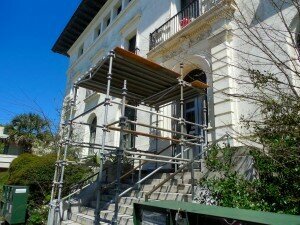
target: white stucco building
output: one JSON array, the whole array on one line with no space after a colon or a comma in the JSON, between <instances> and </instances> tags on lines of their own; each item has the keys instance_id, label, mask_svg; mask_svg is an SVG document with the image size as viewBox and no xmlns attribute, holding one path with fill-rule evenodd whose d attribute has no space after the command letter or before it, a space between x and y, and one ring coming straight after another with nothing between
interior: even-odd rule
<instances>
[{"instance_id":1,"label":"white stucco building","mask_svg":"<svg viewBox=\"0 0 300 225\"><path fill-rule=\"evenodd\" d=\"M144 0L116 0L114 1L83 1L80 5L54 46L53 51L66 55L70 57L70 64L67 73L67 83L65 103L72 92L72 85L85 73L113 49L117 46L135 52L139 55L158 63L168 68L179 72L179 64L184 62L184 75L203 75L202 80L210 85L207 90L208 108L208 123L209 141L216 141L226 133L232 134L243 133L240 126L240 117L249 115L253 109L248 103L242 102L227 94L234 94L246 88L238 83L239 78L244 72L239 65L244 63L243 54L250 53L254 55L253 60L257 59L257 55L261 53L244 39L238 37L244 35L233 16L241 17L240 9L244 10L243 14L254 26L260 26L262 21L275 29L284 26L278 14L272 10L272 5L266 1L253 0L251 4L240 0L237 7L233 1L226 0L205 0L201 1L177 0L154 0L150 1ZM104 96L80 88L77 107L75 115L83 112L103 100ZM296 38L296 31L300 25L296 10L292 5L287 3L282 9L286 20ZM93 141L99 142L101 134L97 132L96 136L90 128L84 128L79 136L86 142ZM82 118L82 122L101 124L102 111L98 109ZM194 100L193 117L201 123L199 114L201 106L199 99L186 100L186 104ZM118 138L111 134L107 144L113 145L118 143ZM116 108L114 113L109 120L116 120L120 114L120 110ZM283 48L290 52L294 51L287 43ZM239 145L235 139L231 139L232 145ZM143 149L148 148L141 143L140 144ZM87 155L87 149L82 154ZM242 51L236 51L241 48L245 49ZM166 110L171 114L171 109ZM257 20L255 16L260 16ZM278 21L274 25L273 21Z\"/></svg>"},{"instance_id":2,"label":"white stucco building","mask_svg":"<svg viewBox=\"0 0 300 225\"><path fill-rule=\"evenodd\" d=\"M280 0L254 0L248 1L236 0L89 0L83 0L53 47L53 51L68 56L70 60L67 76L66 94L62 116L62 122L69 117L68 105L73 92L73 84L83 78L87 73L94 66L115 47L120 47L161 65L173 71L180 72L180 64L183 63L183 73L185 81L199 80L209 86L204 94L185 99L184 104L184 118L199 124L203 124L203 102L207 101L207 111L208 143L225 140L224 135L231 134L229 139L231 146L243 146L243 141L238 140L239 134L248 135L249 131L241 126L241 117L251 115L256 112L256 106L233 96L237 94L251 93L253 87L249 84L248 69L255 69L275 74L279 71L286 75L284 79L296 85L299 81L299 58L300 29L299 14L292 0L280 5ZM73 117L88 111L90 112L79 118L81 122L91 124L90 126L77 126L77 138L83 142L101 143L102 130L95 127L103 123L103 108L91 109L104 100L106 95L92 92L83 88L79 88L75 111ZM153 151L156 147L150 138L140 137L135 138L131 136L129 144L141 150ZM151 125L156 123L155 117L127 110L127 116ZM121 114L121 107L115 105L110 108L108 123L118 120ZM161 109L161 113L168 115L173 115L177 113L177 102L172 103ZM119 145L119 133L111 131L108 136L106 144L115 146ZM160 127L172 129L172 123L167 120L158 120ZM85 156L94 153L94 149L85 148L80 155ZM191 134L197 134L198 130L194 126L187 127L186 131ZM161 146L168 145L162 141ZM146 131L151 133L151 128Z\"/></svg>"}]
</instances>

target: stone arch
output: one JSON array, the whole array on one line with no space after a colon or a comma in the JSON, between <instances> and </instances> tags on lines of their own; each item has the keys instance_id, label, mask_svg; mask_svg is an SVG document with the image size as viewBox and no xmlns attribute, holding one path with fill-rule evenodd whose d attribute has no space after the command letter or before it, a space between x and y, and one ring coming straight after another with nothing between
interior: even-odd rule
<instances>
[{"instance_id":1,"label":"stone arch","mask_svg":"<svg viewBox=\"0 0 300 225\"><path fill-rule=\"evenodd\" d=\"M192 55L184 57L181 61L178 60L173 64L172 69L173 70L179 73L180 73L180 63L183 63L183 74L186 75L193 70L198 69L200 69L204 71L207 76L209 82L209 80L210 80L208 75L212 74L211 73L211 65L205 56L201 55L197 54L199 55Z\"/></svg>"},{"instance_id":2,"label":"stone arch","mask_svg":"<svg viewBox=\"0 0 300 225\"><path fill-rule=\"evenodd\" d=\"M207 57L203 54L196 54L192 55L186 56L182 60L181 62L178 60L171 60L167 63L164 65L179 73L180 73L180 64L182 61L183 65L183 72L184 78L191 72L195 70L201 70L205 73L206 77L206 82L209 86L206 91L207 110L207 122L209 127L214 127L215 125L214 112L214 108L213 85L213 81L211 64ZM215 136L214 135L213 132L211 135Z\"/></svg>"},{"instance_id":3,"label":"stone arch","mask_svg":"<svg viewBox=\"0 0 300 225\"><path fill-rule=\"evenodd\" d=\"M97 118L96 114L95 113L91 113L88 118L87 121L88 124L91 124L95 117Z\"/></svg>"}]
</instances>

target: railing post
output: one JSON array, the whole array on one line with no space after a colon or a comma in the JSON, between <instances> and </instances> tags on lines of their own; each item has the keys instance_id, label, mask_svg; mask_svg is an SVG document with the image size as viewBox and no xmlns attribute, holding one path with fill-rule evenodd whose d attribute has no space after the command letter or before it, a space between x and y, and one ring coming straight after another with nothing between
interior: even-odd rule
<instances>
[{"instance_id":1,"label":"railing post","mask_svg":"<svg viewBox=\"0 0 300 225\"><path fill-rule=\"evenodd\" d=\"M108 108L110 104L110 90L112 75L112 67L113 61L114 55L115 57L114 51L110 51L109 58L109 68L107 76L107 89L105 101L104 106L105 106L104 119L103 129L102 140L102 144L101 149L98 149L98 154L100 163L99 168L97 192L97 199L95 213L95 218L94 223L95 225L99 225L100 221L100 209L101 193L102 173L104 161L103 155L104 156L105 145L106 137L106 133L108 132L107 128L108 120Z\"/></svg>"},{"instance_id":2,"label":"railing post","mask_svg":"<svg viewBox=\"0 0 300 225\"><path fill-rule=\"evenodd\" d=\"M184 134L183 136L184 130L184 124L185 126L184 117L184 101L183 84L184 86L183 77L183 63L181 63L180 66L180 72L181 76L179 80L180 90L180 120L179 124L180 124L181 135L180 139L181 155L182 160L184 157Z\"/></svg>"},{"instance_id":3,"label":"railing post","mask_svg":"<svg viewBox=\"0 0 300 225\"><path fill-rule=\"evenodd\" d=\"M158 128L159 123L158 119L159 121L159 115L158 117L159 109L157 106L156 109L155 108L157 114L156 115L156 124L155 122L156 127L156 131L155 133L157 137L159 134L159 132L157 128ZM158 139L156 136L155 141L155 146L156 150L155 151L157 155L158 145ZM155 168L157 168L158 164L156 161L156 165Z\"/></svg>"},{"instance_id":4,"label":"railing post","mask_svg":"<svg viewBox=\"0 0 300 225\"><path fill-rule=\"evenodd\" d=\"M204 140L204 144L205 148L207 148L208 140L207 131L208 127L207 122L207 104L206 99L204 99L203 104L203 127L204 133L203 131L204 138L203 136ZM207 151L205 155L206 157L207 153Z\"/></svg>"},{"instance_id":5,"label":"railing post","mask_svg":"<svg viewBox=\"0 0 300 225\"><path fill-rule=\"evenodd\" d=\"M116 179L115 200L115 208L114 215L112 223L112 225L117 225L118 223L119 202L120 182L121 173L122 169L122 162L126 141L124 138L124 130L126 126L126 123L127 119L125 116L125 108L127 91L127 87L126 80L124 80L124 85L122 91L122 103L121 116L119 120L119 124L121 128L120 135L120 140L119 147L117 150L117 174Z\"/></svg>"}]
</instances>

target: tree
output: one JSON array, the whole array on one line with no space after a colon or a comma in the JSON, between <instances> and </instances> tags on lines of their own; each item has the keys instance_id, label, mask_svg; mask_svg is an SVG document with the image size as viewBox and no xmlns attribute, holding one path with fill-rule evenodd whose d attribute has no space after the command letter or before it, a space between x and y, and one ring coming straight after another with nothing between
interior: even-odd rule
<instances>
[{"instance_id":1,"label":"tree","mask_svg":"<svg viewBox=\"0 0 300 225\"><path fill-rule=\"evenodd\" d=\"M238 85L239 89L234 93L223 93L228 96L247 103L247 110L252 105L252 111L241 117L241 125L245 128L235 132L236 137L242 144L247 146L254 160L254 167L258 173L259 179L252 182L246 180L232 170L224 170L224 165L216 164L209 169L223 171L224 176L203 182L212 189L216 197L222 196L221 204L233 207L241 207L296 214L300 214L300 68L299 64L300 54L299 48L300 44L300 2L296 0L269 0L263 1L251 0L249 1L238 1L234 15L227 15L232 19L231 30L234 44L228 44L235 54L230 65L238 71L233 79ZM208 163L216 162L220 157L226 157L221 153L216 155L213 150L207 159ZM250 193L245 202L243 197L240 193Z\"/></svg>"},{"instance_id":2,"label":"tree","mask_svg":"<svg viewBox=\"0 0 300 225\"><path fill-rule=\"evenodd\" d=\"M48 120L41 117L40 115L32 113L26 114L21 114L14 117L11 122L7 125L5 129L9 136L9 141L13 142L23 147L26 152L30 152L33 146L36 141L41 141L48 144L53 140L53 136L50 128L50 124Z\"/></svg>"}]
</instances>

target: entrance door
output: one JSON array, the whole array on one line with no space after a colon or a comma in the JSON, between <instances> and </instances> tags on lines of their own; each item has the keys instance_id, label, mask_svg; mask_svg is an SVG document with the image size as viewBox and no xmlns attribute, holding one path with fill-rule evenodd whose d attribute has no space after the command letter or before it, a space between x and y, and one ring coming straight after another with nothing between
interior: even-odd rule
<instances>
[{"instance_id":1,"label":"entrance door","mask_svg":"<svg viewBox=\"0 0 300 225\"><path fill-rule=\"evenodd\" d=\"M207 91L205 89L202 94L199 95L189 99L185 101L184 114L186 120L189 121L202 125L203 123L203 112L204 102L206 102L205 104L207 104ZM200 81L204 83L207 83L206 75L205 72L199 69L195 69L190 72L186 75L184 79L188 82L192 82L196 80ZM192 135L197 136L201 135L202 131L201 127L188 124L186 125L187 133ZM202 151L200 147L194 147L193 151L194 153L194 157L198 156L201 152ZM206 119L208 115L206 112ZM207 105L206 106L207 109Z\"/></svg>"},{"instance_id":2,"label":"entrance door","mask_svg":"<svg viewBox=\"0 0 300 225\"><path fill-rule=\"evenodd\" d=\"M184 116L186 121L192 122L198 124L203 124L203 96L197 96L197 97L190 99L186 100L184 104ZM186 133L195 136L199 136L201 133L201 127L190 124L186 124ZM188 151L186 152L191 152L185 156L188 158L195 157L200 154L202 148L198 147L193 147L193 150Z\"/></svg>"}]
</instances>

